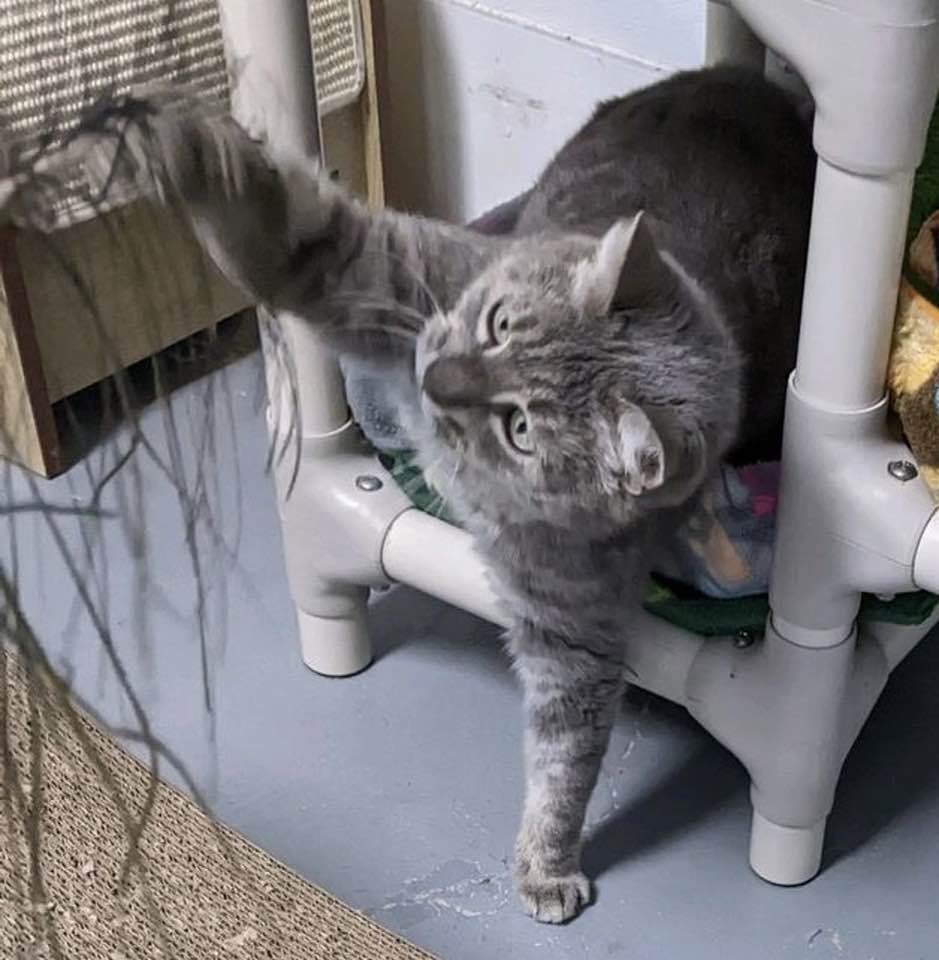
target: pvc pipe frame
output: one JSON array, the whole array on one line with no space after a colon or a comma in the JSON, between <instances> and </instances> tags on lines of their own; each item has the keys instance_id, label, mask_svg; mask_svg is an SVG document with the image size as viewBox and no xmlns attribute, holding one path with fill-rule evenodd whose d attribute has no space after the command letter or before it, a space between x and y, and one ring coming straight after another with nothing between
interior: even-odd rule
<instances>
[{"instance_id":1,"label":"pvc pipe frame","mask_svg":"<svg viewBox=\"0 0 939 960\"><path fill-rule=\"evenodd\" d=\"M642 613L628 642L630 678L638 685L683 705L739 758L751 774L754 814L749 861L760 876L780 884L804 883L818 871L825 824L842 763L892 670L930 629L939 615L916 627L872 626L859 636L855 621L861 591L939 590L939 523L920 481L905 485L886 473L888 459L911 457L885 435L883 387L913 170L921 154L928 117L939 83L939 0L734 0L733 6L708 2L708 58L762 63L764 42L800 71L816 101L815 144L820 155L797 368L790 382L777 545L765 638L704 640ZM406 583L499 624L508 622L468 534L414 510L349 421L338 367L307 327L286 316L284 326L300 391L301 445L294 469L278 471L288 572L297 609L304 661L315 671L333 676L353 674L370 662L366 609L368 589L394 582ZM254 0L222 0L223 28L236 68L235 113L251 127L264 126L273 143L312 152L316 145L316 113L306 0L268 0L259 18ZM811 590L799 571L812 570Z\"/></svg>"}]
</instances>

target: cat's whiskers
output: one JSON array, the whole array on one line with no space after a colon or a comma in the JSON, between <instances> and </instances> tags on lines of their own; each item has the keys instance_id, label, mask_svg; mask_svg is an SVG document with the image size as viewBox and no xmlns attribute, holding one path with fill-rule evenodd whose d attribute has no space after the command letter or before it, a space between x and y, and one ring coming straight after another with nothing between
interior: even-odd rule
<instances>
[{"instance_id":1,"label":"cat's whiskers","mask_svg":"<svg viewBox=\"0 0 939 960\"><path fill-rule=\"evenodd\" d=\"M418 479L430 489L436 492L437 488L434 478L443 462L444 455L441 454L422 469Z\"/></svg>"},{"instance_id":2,"label":"cat's whiskers","mask_svg":"<svg viewBox=\"0 0 939 960\"><path fill-rule=\"evenodd\" d=\"M436 494L435 499L426 511L439 520L451 501L457 478L465 463L464 458L460 452L454 460L454 466L445 483L436 485L429 484ZM434 464L435 468L442 465L445 456L441 455Z\"/></svg>"}]
</instances>

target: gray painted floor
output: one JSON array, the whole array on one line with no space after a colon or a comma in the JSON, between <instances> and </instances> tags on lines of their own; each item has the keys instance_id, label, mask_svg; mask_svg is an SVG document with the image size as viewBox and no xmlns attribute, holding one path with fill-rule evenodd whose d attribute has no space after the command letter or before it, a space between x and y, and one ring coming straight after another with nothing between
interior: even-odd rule
<instances>
[{"instance_id":1,"label":"gray painted floor","mask_svg":"<svg viewBox=\"0 0 939 960\"><path fill-rule=\"evenodd\" d=\"M111 558L106 585L115 637L159 734L183 761L221 818L310 879L446 960L627 957L631 960L823 960L933 960L939 953L939 643L926 641L897 672L850 759L831 824L826 869L814 883L800 889L773 889L747 869L748 785L738 765L679 709L638 692L627 698L592 807L585 865L599 887L597 903L564 929L537 925L520 915L512 899L506 864L521 798L519 692L492 627L403 588L380 596L371 610L379 660L355 679L327 680L309 673L299 662L271 483L265 473L266 436L256 400L257 362L253 357L228 371L238 444L222 429L217 456L222 527L236 540L236 563L212 583L214 720L204 710L198 645L189 604L193 593L179 509L170 486L152 470L146 481L151 573L159 588L148 595L150 643L142 643L138 588L117 521L104 522ZM71 669L77 689L112 723L127 724L130 715L107 671L42 520L26 516L17 526L26 558L21 571L28 609L58 662ZM213 403L204 380L177 393L174 406L184 426ZM66 503L88 499L81 469L41 488ZM165 446L159 413L147 415L156 447ZM77 521L61 520L69 543L79 543Z\"/></svg>"}]
</instances>

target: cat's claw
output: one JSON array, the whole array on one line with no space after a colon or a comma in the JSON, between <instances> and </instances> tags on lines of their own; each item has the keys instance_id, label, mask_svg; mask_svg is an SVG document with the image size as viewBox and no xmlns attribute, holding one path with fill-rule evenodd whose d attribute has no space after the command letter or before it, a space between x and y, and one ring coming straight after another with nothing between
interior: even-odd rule
<instances>
[{"instance_id":1,"label":"cat's claw","mask_svg":"<svg viewBox=\"0 0 939 960\"><path fill-rule=\"evenodd\" d=\"M589 904L591 897L591 883L583 873L575 873L560 877L540 877L530 871L526 876L519 878L517 885L517 893L526 912L539 922L558 924L566 922L580 913L583 908Z\"/></svg>"}]
</instances>

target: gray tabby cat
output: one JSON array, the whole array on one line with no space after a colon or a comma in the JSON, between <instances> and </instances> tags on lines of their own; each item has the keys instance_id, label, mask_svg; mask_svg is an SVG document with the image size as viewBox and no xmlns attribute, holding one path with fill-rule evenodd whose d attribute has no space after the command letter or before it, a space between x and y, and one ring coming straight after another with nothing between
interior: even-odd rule
<instances>
[{"instance_id":1,"label":"gray tabby cat","mask_svg":"<svg viewBox=\"0 0 939 960\"><path fill-rule=\"evenodd\" d=\"M628 671L630 630L654 551L721 459L771 445L782 414L786 378L794 359L814 164L808 129L784 94L755 74L726 68L680 74L620 100L605 103L553 160L524 201L512 236L496 237L401 213L371 211L302 162L272 155L230 120L179 94L132 101L137 120L124 154L184 205L205 245L222 270L257 302L307 317L342 351L383 365L403 390L403 412L424 466L475 540L513 622L507 638L525 692L527 789L515 860L516 886L523 905L538 921L565 922L589 901L591 886L579 867L584 818Z\"/></svg>"}]
</instances>

